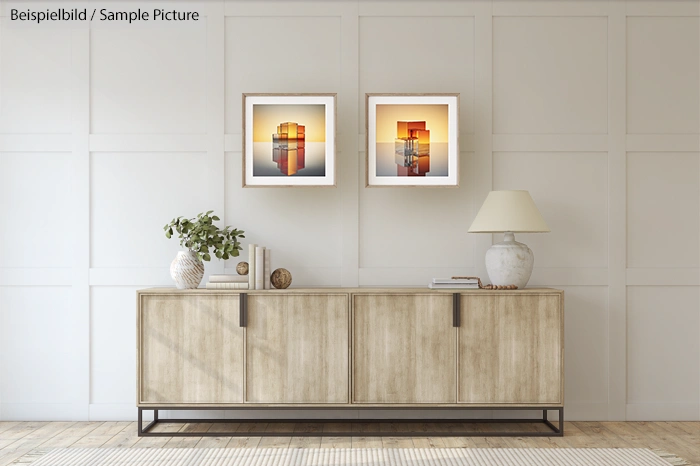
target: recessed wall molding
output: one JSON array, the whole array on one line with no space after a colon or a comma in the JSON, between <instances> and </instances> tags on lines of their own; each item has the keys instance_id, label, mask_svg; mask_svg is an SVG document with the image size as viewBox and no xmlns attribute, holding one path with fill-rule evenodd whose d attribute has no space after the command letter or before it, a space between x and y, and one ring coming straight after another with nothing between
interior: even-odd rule
<instances>
[{"instance_id":1,"label":"recessed wall molding","mask_svg":"<svg viewBox=\"0 0 700 466\"><path fill-rule=\"evenodd\" d=\"M674 17L672 16L689 17L697 17L699 14L697 3L692 0L657 0L653 1L643 0L626 0L626 13L628 17L635 16Z\"/></svg>"},{"instance_id":2,"label":"recessed wall molding","mask_svg":"<svg viewBox=\"0 0 700 466\"><path fill-rule=\"evenodd\" d=\"M679 421L697 421L697 414L700 409L700 402L696 403L688 402L684 403L662 402L660 403L630 403L626 405L626 415L627 421L664 421L670 418Z\"/></svg>"},{"instance_id":3,"label":"recessed wall molding","mask_svg":"<svg viewBox=\"0 0 700 466\"><path fill-rule=\"evenodd\" d=\"M227 152L238 152L238 153L242 152L242 134L226 134L224 137L224 150Z\"/></svg>"},{"instance_id":4,"label":"recessed wall molding","mask_svg":"<svg viewBox=\"0 0 700 466\"><path fill-rule=\"evenodd\" d=\"M651 267L647 268L627 268L627 286L698 286L700 283L700 268L695 268L691 267L685 268L665 268L660 267L656 268Z\"/></svg>"},{"instance_id":5,"label":"recessed wall molding","mask_svg":"<svg viewBox=\"0 0 700 466\"><path fill-rule=\"evenodd\" d=\"M58 268L14 268L0 267L0 287L4 286L8 287L15 286L72 286L72 275L73 269L64 267Z\"/></svg>"},{"instance_id":6,"label":"recessed wall molding","mask_svg":"<svg viewBox=\"0 0 700 466\"><path fill-rule=\"evenodd\" d=\"M0 152L71 152L73 140L71 134L0 134Z\"/></svg>"},{"instance_id":7,"label":"recessed wall molding","mask_svg":"<svg viewBox=\"0 0 700 466\"><path fill-rule=\"evenodd\" d=\"M493 16L548 16L552 17L575 16L606 16L609 11L609 7L608 2L601 2L597 1L587 2L583 2L572 0L557 1L556 3L551 3L546 0L493 0Z\"/></svg>"},{"instance_id":8,"label":"recessed wall molding","mask_svg":"<svg viewBox=\"0 0 700 466\"><path fill-rule=\"evenodd\" d=\"M529 286L604 286L608 285L608 269L603 267L589 267L585 268L573 267L534 267Z\"/></svg>"},{"instance_id":9,"label":"recessed wall molding","mask_svg":"<svg viewBox=\"0 0 700 466\"><path fill-rule=\"evenodd\" d=\"M209 139L208 135L187 135L133 134L91 134L89 140L89 148L91 152L203 152L207 150Z\"/></svg>"},{"instance_id":10,"label":"recessed wall molding","mask_svg":"<svg viewBox=\"0 0 700 466\"><path fill-rule=\"evenodd\" d=\"M608 148L608 135L600 134L583 135L577 134L572 135L556 134L493 134L493 150L497 152L592 152L607 152Z\"/></svg>"},{"instance_id":11,"label":"recessed wall molding","mask_svg":"<svg viewBox=\"0 0 700 466\"><path fill-rule=\"evenodd\" d=\"M696 152L700 151L700 134L627 134L626 139L626 150L629 152Z\"/></svg>"},{"instance_id":12,"label":"recessed wall molding","mask_svg":"<svg viewBox=\"0 0 700 466\"><path fill-rule=\"evenodd\" d=\"M406 2L399 9L394 1L359 1L359 17L381 16L392 17L407 17L448 16L453 17L462 16L464 17L475 16L479 8L478 2L462 2L431 0L429 10L420 2Z\"/></svg>"},{"instance_id":13,"label":"recessed wall molding","mask_svg":"<svg viewBox=\"0 0 700 466\"><path fill-rule=\"evenodd\" d=\"M334 2L297 1L291 2L282 0L261 2L258 0L236 1L227 1L224 2L224 17L231 17L317 17L340 16L340 12L345 6L357 4L357 2L342 1Z\"/></svg>"}]
</instances>

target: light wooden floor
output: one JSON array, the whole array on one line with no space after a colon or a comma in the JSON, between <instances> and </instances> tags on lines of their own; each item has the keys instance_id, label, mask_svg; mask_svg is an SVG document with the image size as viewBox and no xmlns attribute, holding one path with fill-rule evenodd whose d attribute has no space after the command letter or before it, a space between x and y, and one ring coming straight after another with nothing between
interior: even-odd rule
<instances>
[{"instance_id":1,"label":"light wooden floor","mask_svg":"<svg viewBox=\"0 0 700 466\"><path fill-rule=\"evenodd\" d=\"M62 447L105 448L200 448L269 447L292 448L316 447L325 448L361 447L374 448L424 448L447 447L470 448L480 447L499 448L507 447L526 448L645 448L660 449L683 458L695 466L700 466L700 422L565 422L565 438L428 437L421 436L419 431L466 428L459 424L422 424L412 428L416 437L376 437L377 432L403 431L411 427L404 424L327 424L311 423L255 425L256 430L292 429L296 432L314 432L346 430L357 433L356 437L181 437L138 437L136 422L0 422L0 466L8 465L34 450ZM166 424L157 427L163 431L223 431L244 430L246 426L233 424L188 424L184 425ZM503 425L482 424L475 427L485 432L493 429L503 430ZM522 424L509 427L521 430L534 427Z\"/></svg>"}]
</instances>

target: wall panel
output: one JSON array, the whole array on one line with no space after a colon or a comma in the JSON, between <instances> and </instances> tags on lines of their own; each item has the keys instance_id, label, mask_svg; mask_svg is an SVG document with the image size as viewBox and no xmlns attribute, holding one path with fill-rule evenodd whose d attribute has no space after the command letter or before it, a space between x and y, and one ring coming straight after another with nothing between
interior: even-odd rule
<instances>
[{"instance_id":1,"label":"wall panel","mask_svg":"<svg viewBox=\"0 0 700 466\"><path fill-rule=\"evenodd\" d=\"M468 200L472 198L472 181L473 153L460 153L460 188L374 188L360 190L361 215L360 226L360 268L424 268L429 275L429 268L454 268L457 274L460 269L474 267L473 240L466 232L476 213L473 203ZM428 283L422 279L420 283L409 282L414 285ZM388 281L374 284L392 283L391 278L387 277Z\"/></svg>"},{"instance_id":2,"label":"wall panel","mask_svg":"<svg viewBox=\"0 0 700 466\"><path fill-rule=\"evenodd\" d=\"M563 134L599 134L607 132L607 19L603 17L496 17L493 23L493 133L498 134L506 133Z\"/></svg>"},{"instance_id":3,"label":"wall panel","mask_svg":"<svg viewBox=\"0 0 700 466\"><path fill-rule=\"evenodd\" d=\"M92 29L90 35L90 120L92 133L136 133L197 134L206 132L206 19L196 24L187 24L181 27L104 27Z\"/></svg>"},{"instance_id":4,"label":"wall panel","mask_svg":"<svg viewBox=\"0 0 700 466\"><path fill-rule=\"evenodd\" d=\"M700 267L700 257L700 216L696 213L700 212L700 153L658 153L646 152L644 153L629 153L627 159L627 221L628 225L627 238L627 265L634 268L643 267ZM669 241L670 236L676 240Z\"/></svg>"},{"instance_id":5,"label":"wall panel","mask_svg":"<svg viewBox=\"0 0 700 466\"><path fill-rule=\"evenodd\" d=\"M536 267L605 267L607 263L607 230L608 226L607 211L607 158L605 153L535 153L500 153L494 153L494 189L524 189L530 192L552 232L536 234L520 234L515 238L529 245L534 252ZM502 235L496 234L493 241L502 241Z\"/></svg>"},{"instance_id":6,"label":"wall panel","mask_svg":"<svg viewBox=\"0 0 700 466\"><path fill-rule=\"evenodd\" d=\"M242 177L240 153L226 153L226 177L227 181L225 218L228 224L245 230L246 242L251 242L271 248L273 268L281 267L288 268L293 274L296 267L308 268L341 267L340 257L342 236L340 202L340 193L338 189L309 188L266 189L242 189L238 182ZM233 269L238 261L247 259L248 252L245 248L238 259L229 260L227 266ZM313 282L295 280L295 284L313 285ZM326 283L326 285L339 285L339 282Z\"/></svg>"},{"instance_id":7,"label":"wall panel","mask_svg":"<svg viewBox=\"0 0 700 466\"><path fill-rule=\"evenodd\" d=\"M205 2L171 2L168 7L198 10L203 18L198 24L134 27L125 24L76 29L0 26L0 324L0 419L134 419L134 289L173 285L167 269L180 246L163 236L162 226L173 217L215 209L225 223L246 230L247 240L273 248L273 267L288 267L297 286L423 286L433 277L467 273L486 277L482 256L497 236L466 233L489 189L529 189L553 232L517 236L534 250L536 262L530 285L563 287L566 292L566 417L587 420L700 419L700 57L700 0L601 0L301 1L212 0ZM245 92L338 92L338 187L326 189L241 189L241 94ZM364 96L366 92L460 92L460 188L364 188ZM236 262L248 259L246 249L239 258L206 264L206 273L233 272Z\"/></svg>"},{"instance_id":8,"label":"wall panel","mask_svg":"<svg viewBox=\"0 0 700 466\"><path fill-rule=\"evenodd\" d=\"M72 213L71 198L71 154L63 152L45 153L21 152L0 152L0 219L0 263L0 267L72 267L71 249L64 247L71 239Z\"/></svg>"},{"instance_id":9,"label":"wall panel","mask_svg":"<svg viewBox=\"0 0 700 466\"><path fill-rule=\"evenodd\" d=\"M700 98L700 40L700 22L698 17L628 17L627 23L627 131L632 134L679 134L700 132L700 109L697 103Z\"/></svg>"},{"instance_id":10,"label":"wall panel","mask_svg":"<svg viewBox=\"0 0 700 466\"><path fill-rule=\"evenodd\" d=\"M424 93L437 92L460 93L460 105L459 124L461 133L474 133L474 18L466 16L458 17L427 16L413 17L360 17L359 26L360 68L361 128L365 127L364 93Z\"/></svg>"},{"instance_id":11,"label":"wall panel","mask_svg":"<svg viewBox=\"0 0 700 466\"><path fill-rule=\"evenodd\" d=\"M359 66L360 86L361 129L364 125L364 93L407 93L460 92L460 122L460 186L456 188L373 188L360 190L360 269L385 268L387 273L378 274L363 270L361 284L395 283L390 269L395 267L425 269L423 273L414 274L409 280L410 284L426 283L430 278L430 268L447 268L457 271L473 267L473 242L465 233L475 213L473 203L473 153L465 152L464 147L473 145L474 117L474 19L470 17L360 17L360 62ZM406 31L420 31L420 40L407 40ZM363 157L360 170L363 180L365 170Z\"/></svg>"},{"instance_id":12,"label":"wall panel","mask_svg":"<svg viewBox=\"0 0 700 466\"><path fill-rule=\"evenodd\" d=\"M226 115L225 132L235 134L241 133L242 93L292 93L296 92L321 93L337 93L341 82L340 69L340 32L341 17L289 16L238 17L226 17L225 49L226 57Z\"/></svg>"},{"instance_id":13,"label":"wall panel","mask_svg":"<svg viewBox=\"0 0 700 466\"><path fill-rule=\"evenodd\" d=\"M136 392L136 349L135 312L126 312L134 306L137 287L98 286L91 289L90 340L90 401L91 405L133 404Z\"/></svg>"},{"instance_id":14,"label":"wall panel","mask_svg":"<svg viewBox=\"0 0 700 466\"><path fill-rule=\"evenodd\" d=\"M609 336L607 288L603 286L564 286L565 296L565 400L568 410L567 417L571 419L601 419L600 407L606 407L608 398L608 371L609 367L608 340Z\"/></svg>"},{"instance_id":15,"label":"wall panel","mask_svg":"<svg viewBox=\"0 0 700 466\"><path fill-rule=\"evenodd\" d=\"M65 417L68 412L71 418L79 417L79 411L75 411L76 393L74 383L80 372L79 357L79 339L80 315L72 306L71 287L0 287L0 398L2 402L2 415L5 420L30 418L47 420Z\"/></svg>"},{"instance_id":16,"label":"wall panel","mask_svg":"<svg viewBox=\"0 0 700 466\"><path fill-rule=\"evenodd\" d=\"M0 133L21 134L54 133L70 133L71 91L70 68L65 65L71 61L71 30L61 29L12 28L6 27L0 31L0 108Z\"/></svg>"},{"instance_id":17,"label":"wall panel","mask_svg":"<svg viewBox=\"0 0 700 466\"><path fill-rule=\"evenodd\" d=\"M635 411L632 416L628 416L629 420L640 420L659 419L655 404L668 407L669 415L679 418L678 411L684 412L683 420L698 420L700 381L700 375L696 369L700 366L700 341L697 336L700 325L700 287L653 286L649 287L628 287L628 339L627 343L628 361L628 405L634 406Z\"/></svg>"},{"instance_id":18,"label":"wall panel","mask_svg":"<svg viewBox=\"0 0 700 466\"><path fill-rule=\"evenodd\" d=\"M180 248L177 237L168 240L164 235L163 226L172 219L181 215L191 217L207 210L214 200L210 190L215 188L210 183L207 171L201 168L204 153L113 153L91 153L90 165L91 199L91 268L168 267Z\"/></svg>"}]
</instances>

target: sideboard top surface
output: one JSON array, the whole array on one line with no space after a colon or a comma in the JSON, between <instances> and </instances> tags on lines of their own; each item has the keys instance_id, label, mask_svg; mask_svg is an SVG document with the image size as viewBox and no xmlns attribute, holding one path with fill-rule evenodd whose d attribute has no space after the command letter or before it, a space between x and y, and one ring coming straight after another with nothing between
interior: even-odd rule
<instances>
[{"instance_id":1,"label":"sideboard top surface","mask_svg":"<svg viewBox=\"0 0 700 466\"><path fill-rule=\"evenodd\" d=\"M420 293L431 294L450 294L457 293L462 294L485 295L542 294L563 294L563 290L551 288L527 288L520 290L497 290L475 289L443 289L439 290L424 288L379 287L343 288L291 288L279 290L275 289L267 290L207 289L203 288L182 290L168 287L158 287L138 290L139 294L223 294L237 295L242 293L253 294L314 294L318 293L367 294L387 293L408 294L416 294Z\"/></svg>"}]
</instances>

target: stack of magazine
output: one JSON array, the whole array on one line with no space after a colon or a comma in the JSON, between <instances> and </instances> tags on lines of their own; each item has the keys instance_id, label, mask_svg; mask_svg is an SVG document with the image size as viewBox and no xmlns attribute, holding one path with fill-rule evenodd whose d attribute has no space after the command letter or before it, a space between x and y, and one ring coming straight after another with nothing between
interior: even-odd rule
<instances>
[{"instance_id":1,"label":"stack of magazine","mask_svg":"<svg viewBox=\"0 0 700 466\"><path fill-rule=\"evenodd\" d=\"M478 289L479 287L478 279L466 278L434 278L429 285L429 289Z\"/></svg>"},{"instance_id":2,"label":"stack of magazine","mask_svg":"<svg viewBox=\"0 0 700 466\"><path fill-rule=\"evenodd\" d=\"M221 274L217 275L212 275L209 277L209 281L206 285L206 289L249 289L249 279L247 275L227 274Z\"/></svg>"}]
</instances>

